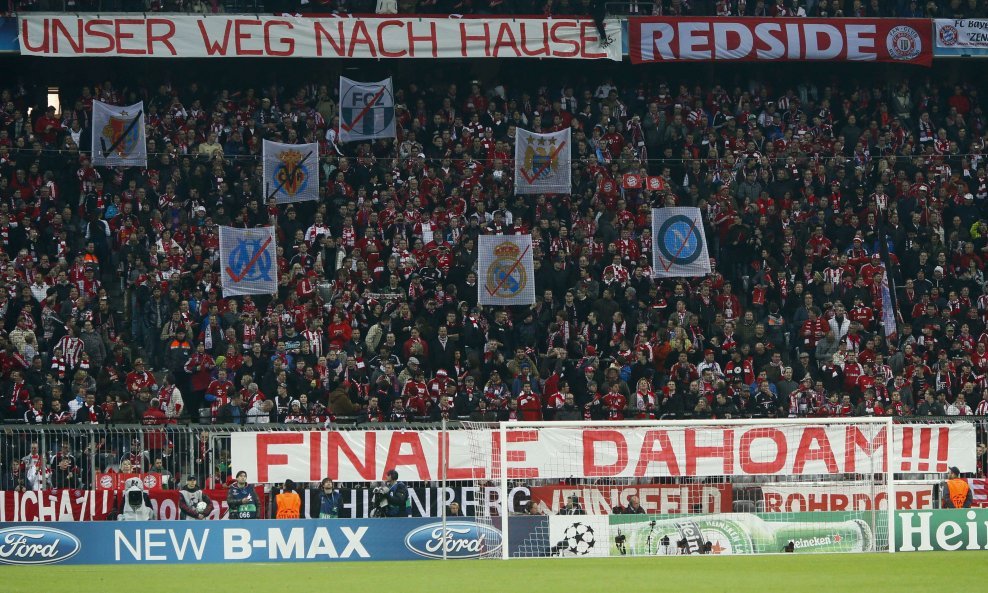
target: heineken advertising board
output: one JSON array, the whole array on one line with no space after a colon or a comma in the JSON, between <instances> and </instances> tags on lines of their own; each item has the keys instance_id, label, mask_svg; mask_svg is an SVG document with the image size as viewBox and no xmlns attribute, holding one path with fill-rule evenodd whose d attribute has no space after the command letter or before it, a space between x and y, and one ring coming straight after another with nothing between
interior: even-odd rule
<instances>
[{"instance_id":1,"label":"heineken advertising board","mask_svg":"<svg viewBox=\"0 0 988 593\"><path fill-rule=\"evenodd\" d=\"M980 508L952 509L921 511L900 511L896 513L896 523L895 536L896 550L905 552L924 551L988 550L988 509Z\"/></svg>"},{"instance_id":2,"label":"heineken advertising board","mask_svg":"<svg viewBox=\"0 0 988 593\"><path fill-rule=\"evenodd\" d=\"M885 512L858 512L766 513L727 513L680 515L613 515L606 517L576 516L554 516L549 518L552 547L549 555L570 556L642 556L696 554L760 554L785 552L788 546L795 553L870 552L885 548ZM876 530L875 521L881 522L881 528Z\"/></svg>"}]
</instances>

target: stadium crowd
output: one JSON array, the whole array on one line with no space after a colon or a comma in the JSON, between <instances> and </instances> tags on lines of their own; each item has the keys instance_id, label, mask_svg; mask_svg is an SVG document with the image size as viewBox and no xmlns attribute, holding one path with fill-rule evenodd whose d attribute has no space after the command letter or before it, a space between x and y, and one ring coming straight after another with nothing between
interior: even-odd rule
<instances>
[{"instance_id":1,"label":"stadium crowd","mask_svg":"<svg viewBox=\"0 0 988 593\"><path fill-rule=\"evenodd\" d=\"M601 0L174 0L146 0L139 2L116 0L9 0L4 3L7 13L34 11L171 12L205 14L251 12L324 14L511 14L591 15L606 10L614 14L643 14L674 16L828 17L968 18L985 18L988 14L984 0L662 0L616 0L612 2Z\"/></svg>"},{"instance_id":2,"label":"stadium crowd","mask_svg":"<svg viewBox=\"0 0 988 593\"><path fill-rule=\"evenodd\" d=\"M325 424L452 420L686 418L988 415L988 296L983 268L988 246L985 100L975 84L925 81L891 83L750 81L737 87L650 79L637 85L605 78L578 85L556 84L398 82L396 88L398 139L339 145L335 79L252 87L238 82L98 82L62 96L60 114L27 84L0 89L0 313L0 415L6 423L162 426L178 422ZM221 297L217 225L247 226L277 225L279 292L275 297ZM478 307L477 236L481 234L533 234L537 303L530 307ZM650 207L700 206L714 272L700 278L651 279ZM572 128L573 184L571 195L513 196L513 137L518 126L538 132ZM149 159L148 168L94 169L87 154L93 100L118 104L145 101ZM260 174L260 139L320 143L320 201L281 206L266 198ZM644 190L635 175L662 176L665 190Z\"/></svg>"}]
</instances>

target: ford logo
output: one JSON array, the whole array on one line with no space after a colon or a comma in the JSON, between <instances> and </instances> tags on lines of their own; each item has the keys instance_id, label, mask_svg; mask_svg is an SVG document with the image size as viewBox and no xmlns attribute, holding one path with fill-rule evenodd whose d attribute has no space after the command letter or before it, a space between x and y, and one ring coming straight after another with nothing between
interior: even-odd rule
<instances>
[{"instance_id":1,"label":"ford logo","mask_svg":"<svg viewBox=\"0 0 988 593\"><path fill-rule=\"evenodd\" d=\"M22 565L36 565L58 563L66 560L76 555L81 550L81 542L76 536L61 530L44 527L13 527L0 530L0 563Z\"/></svg>"},{"instance_id":2,"label":"ford logo","mask_svg":"<svg viewBox=\"0 0 988 593\"><path fill-rule=\"evenodd\" d=\"M441 559L445 548L446 557L455 559L466 558L475 558L495 552L500 549L502 543L501 532L494 527L463 521L446 522L445 534L442 523L433 523L417 528L406 535L405 544L408 549L423 557Z\"/></svg>"}]
</instances>

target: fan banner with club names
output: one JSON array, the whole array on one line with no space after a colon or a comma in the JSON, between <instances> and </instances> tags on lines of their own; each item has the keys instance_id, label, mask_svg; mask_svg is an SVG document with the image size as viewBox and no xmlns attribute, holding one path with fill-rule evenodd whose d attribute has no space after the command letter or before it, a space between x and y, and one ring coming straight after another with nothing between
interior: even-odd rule
<instances>
[{"instance_id":1,"label":"fan banner with club names","mask_svg":"<svg viewBox=\"0 0 988 593\"><path fill-rule=\"evenodd\" d=\"M278 275L275 230L272 226L245 229L221 226L219 232L220 248L221 284L224 297L240 295L275 294L278 289Z\"/></svg>"},{"instance_id":2,"label":"fan banner with club names","mask_svg":"<svg viewBox=\"0 0 988 593\"><path fill-rule=\"evenodd\" d=\"M95 100L93 104L92 162L93 166L117 167L132 166L147 167L147 151L143 101L127 106L114 106Z\"/></svg>"},{"instance_id":3,"label":"fan banner with club names","mask_svg":"<svg viewBox=\"0 0 988 593\"><path fill-rule=\"evenodd\" d=\"M516 130L514 163L515 171L515 195L550 193L570 194L571 190L571 133L569 128L555 133L543 134L531 132L518 128Z\"/></svg>"},{"instance_id":4,"label":"fan banner with club names","mask_svg":"<svg viewBox=\"0 0 988 593\"><path fill-rule=\"evenodd\" d=\"M263 140L263 185L266 198L275 197L278 204L319 200L319 178L318 165L319 155L317 143L303 144L284 144Z\"/></svg>"},{"instance_id":5,"label":"fan banner with club names","mask_svg":"<svg viewBox=\"0 0 988 593\"><path fill-rule=\"evenodd\" d=\"M370 140L381 138L396 138L395 105L391 78L376 82L360 82L340 77L340 118L339 137L341 143Z\"/></svg>"},{"instance_id":6,"label":"fan banner with club names","mask_svg":"<svg viewBox=\"0 0 988 593\"><path fill-rule=\"evenodd\" d=\"M704 276L711 273L711 268L700 209L693 207L669 207L652 209L653 276L659 278Z\"/></svg>"},{"instance_id":7,"label":"fan banner with club names","mask_svg":"<svg viewBox=\"0 0 988 593\"><path fill-rule=\"evenodd\" d=\"M479 237L478 300L480 305L531 305L535 303L534 260L531 235L515 235L511 236L491 235L482 235Z\"/></svg>"}]
</instances>

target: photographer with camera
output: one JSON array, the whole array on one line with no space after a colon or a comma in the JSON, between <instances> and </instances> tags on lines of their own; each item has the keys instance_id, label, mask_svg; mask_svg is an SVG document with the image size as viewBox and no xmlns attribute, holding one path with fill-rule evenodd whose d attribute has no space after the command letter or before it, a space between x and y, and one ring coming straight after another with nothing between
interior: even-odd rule
<instances>
[{"instance_id":1,"label":"photographer with camera","mask_svg":"<svg viewBox=\"0 0 988 593\"><path fill-rule=\"evenodd\" d=\"M398 481L398 472L392 469L387 472L385 484L373 488L373 517L408 517L408 487L402 482Z\"/></svg>"},{"instance_id":2,"label":"photographer with camera","mask_svg":"<svg viewBox=\"0 0 988 593\"><path fill-rule=\"evenodd\" d=\"M573 495L567 498L566 504L559 512L560 515L585 515L586 513L580 502L579 496Z\"/></svg>"}]
</instances>

